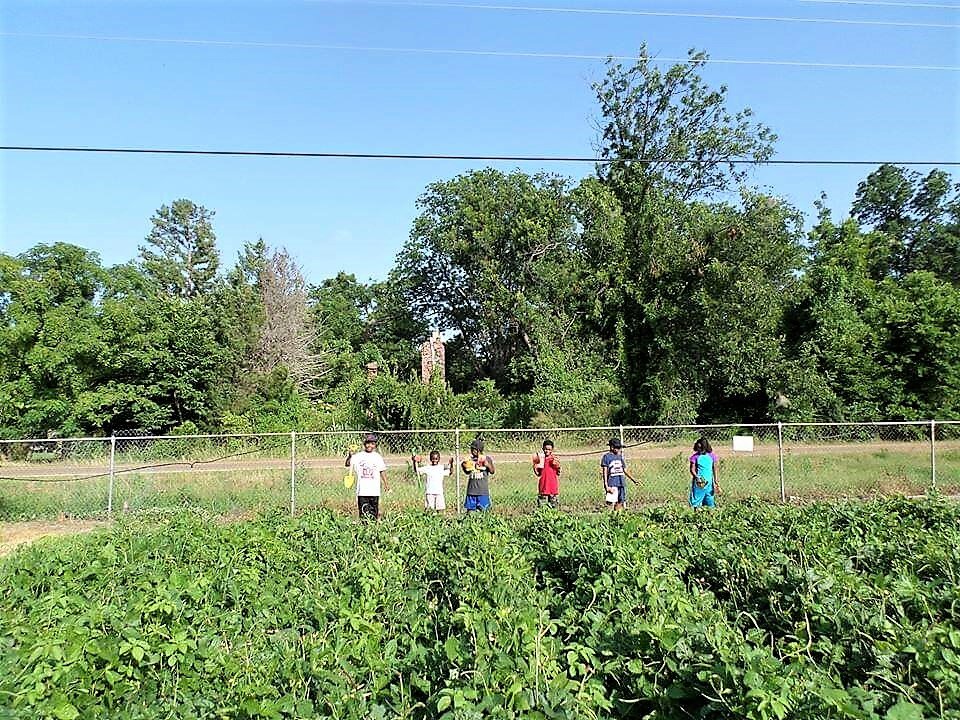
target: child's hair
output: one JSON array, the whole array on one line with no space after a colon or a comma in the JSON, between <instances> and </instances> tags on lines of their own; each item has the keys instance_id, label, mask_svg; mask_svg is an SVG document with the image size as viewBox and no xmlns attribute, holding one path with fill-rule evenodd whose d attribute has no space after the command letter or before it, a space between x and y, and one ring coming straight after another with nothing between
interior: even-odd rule
<instances>
[{"instance_id":1,"label":"child's hair","mask_svg":"<svg viewBox=\"0 0 960 720\"><path fill-rule=\"evenodd\" d=\"M430 451L429 456L431 462L435 455L439 461L440 456L440 452L435 449Z\"/></svg>"},{"instance_id":2,"label":"child's hair","mask_svg":"<svg viewBox=\"0 0 960 720\"><path fill-rule=\"evenodd\" d=\"M548 446L552 448L554 447L554 445L553 441L549 439L545 439L542 444L542 449L544 449L545 450Z\"/></svg>"},{"instance_id":3,"label":"child's hair","mask_svg":"<svg viewBox=\"0 0 960 720\"><path fill-rule=\"evenodd\" d=\"M693 449L694 453L698 453L699 454L702 450L702 443L700 439L699 439L694 442Z\"/></svg>"},{"instance_id":4,"label":"child's hair","mask_svg":"<svg viewBox=\"0 0 960 720\"><path fill-rule=\"evenodd\" d=\"M709 454L713 452L711 445L709 441L706 437L702 437L697 441L701 447L700 452L704 454Z\"/></svg>"}]
</instances>

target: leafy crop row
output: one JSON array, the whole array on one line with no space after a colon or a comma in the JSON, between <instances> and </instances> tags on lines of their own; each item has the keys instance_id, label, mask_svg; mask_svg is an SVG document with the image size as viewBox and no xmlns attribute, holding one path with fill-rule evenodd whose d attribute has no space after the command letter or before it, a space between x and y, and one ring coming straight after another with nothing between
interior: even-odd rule
<instances>
[{"instance_id":1,"label":"leafy crop row","mask_svg":"<svg viewBox=\"0 0 960 720\"><path fill-rule=\"evenodd\" d=\"M7 559L0 570L0 717L229 718L541 717L852 718L898 720L960 716L960 510L933 502L889 501L796 508L746 504L700 514L674 509L583 518L553 512L512 519L489 516L456 520L412 514L365 526L327 512L223 525L185 514L160 525L127 524L105 534L37 545Z\"/></svg>"}]
</instances>

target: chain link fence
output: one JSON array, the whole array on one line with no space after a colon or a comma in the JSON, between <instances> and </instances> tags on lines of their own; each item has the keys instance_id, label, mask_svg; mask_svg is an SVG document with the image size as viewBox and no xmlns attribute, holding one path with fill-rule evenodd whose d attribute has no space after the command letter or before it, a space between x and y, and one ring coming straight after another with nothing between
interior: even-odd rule
<instances>
[{"instance_id":1,"label":"chain link fence","mask_svg":"<svg viewBox=\"0 0 960 720\"><path fill-rule=\"evenodd\" d=\"M125 512L163 511L187 507L201 507L219 513L283 505L290 493L290 460L291 438L289 434L250 435L115 438L115 458L110 509Z\"/></svg>"},{"instance_id":2,"label":"chain link fence","mask_svg":"<svg viewBox=\"0 0 960 720\"><path fill-rule=\"evenodd\" d=\"M451 429L379 432L379 450L387 462L389 490L381 503L386 510L423 507L423 477L414 472L412 456L419 455L425 465L431 450L439 451L443 465L453 460L454 472L445 485L448 513L462 507L466 482L459 468L473 439L481 438L497 469L490 485L495 509L508 512L524 511L536 504L537 480L532 467L545 439L551 440L561 464L560 498L563 509L593 511L604 508L600 462L613 437L622 441L628 469L639 483L627 489L629 506L686 501L690 488L689 460L695 440L705 436L720 459L718 476L722 499L756 498L776 502L887 495L921 495L933 488L946 495L960 494L960 421L891 423L777 424L690 426L636 426L548 429ZM346 454L361 446L363 433L356 431L331 432L56 439L0 441L0 519L107 516L125 512L148 513L195 507L226 515L276 509L292 512L320 506L355 512L355 491L344 482Z\"/></svg>"},{"instance_id":3,"label":"chain link fence","mask_svg":"<svg viewBox=\"0 0 960 720\"><path fill-rule=\"evenodd\" d=\"M62 517L66 516L89 517L100 515L106 511L109 500L111 438L77 438L73 439L37 439L0 441L0 518Z\"/></svg>"},{"instance_id":4,"label":"chain link fence","mask_svg":"<svg viewBox=\"0 0 960 720\"><path fill-rule=\"evenodd\" d=\"M960 495L960 421L939 422L931 423L934 438L932 458L933 458L934 479L933 483L938 491L945 495L950 496Z\"/></svg>"},{"instance_id":5,"label":"chain link fence","mask_svg":"<svg viewBox=\"0 0 960 720\"><path fill-rule=\"evenodd\" d=\"M625 445L636 447L627 454L639 471L643 483L636 494L645 502L659 503L675 500L686 500L689 494L692 477L689 471L689 464L695 441L705 437L719 458L718 481L721 497L738 498L756 497L768 500L781 500L777 426L765 425L715 425L711 426L625 428Z\"/></svg>"},{"instance_id":6,"label":"chain link fence","mask_svg":"<svg viewBox=\"0 0 960 720\"><path fill-rule=\"evenodd\" d=\"M786 499L812 499L846 497L868 497L888 495L922 495L934 485L935 444L931 443L933 424L929 422L907 423L841 424L792 425L783 427L783 446Z\"/></svg>"}]
</instances>

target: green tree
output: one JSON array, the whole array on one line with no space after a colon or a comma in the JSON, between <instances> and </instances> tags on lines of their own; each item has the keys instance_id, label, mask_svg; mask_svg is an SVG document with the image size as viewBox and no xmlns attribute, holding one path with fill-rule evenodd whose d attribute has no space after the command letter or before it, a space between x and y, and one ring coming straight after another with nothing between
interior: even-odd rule
<instances>
[{"instance_id":1,"label":"green tree","mask_svg":"<svg viewBox=\"0 0 960 720\"><path fill-rule=\"evenodd\" d=\"M752 121L752 111L748 108L733 112L727 108L727 87L710 88L698 73L708 60L707 53L690 50L688 62L675 64L663 72L643 44L635 63L628 67L612 60L608 61L606 77L593 85L600 108L600 157L615 161L601 166L601 177L616 189L628 210L641 209L650 188L655 186L684 200L726 190L745 179L747 171L733 162L739 159L763 161L771 157L776 136L768 127Z\"/></svg>"},{"instance_id":2,"label":"green tree","mask_svg":"<svg viewBox=\"0 0 960 720\"><path fill-rule=\"evenodd\" d=\"M178 199L169 206L163 205L151 219L152 228L146 239L146 245L140 248L141 259L145 274L154 279L163 292L171 296L191 298L208 293L212 290L219 265L219 255L212 223L213 212L187 199Z\"/></svg>"},{"instance_id":3,"label":"green tree","mask_svg":"<svg viewBox=\"0 0 960 720\"><path fill-rule=\"evenodd\" d=\"M912 271L927 270L954 284L960 284L960 185L952 182L949 174L937 168L925 175L889 164L883 164L859 184L852 208L852 215L861 225L872 231L869 262L872 276L878 279L885 277L903 278Z\"/></svg>"},{"instance_id":4,"label":"green tree","mask_svg":"<svg viewBox=\"0 0 960 720\"><path fill-rule=\"evenodd\" d=\"M415 316L406 302L405 278L394 271L383 282L361 283L351 274L341 273L325 280L311 290L312 309L318 326L318 346L329 356L330 372L327 380L328 388L346 382L362 372L364 363L374 360L400 377L406 377L418 367L417 343L426 334L427 326L423 320Z\"/></svg>"},{"instance_id":5,"label":"green tree","mask_svg":"<svg viewBox=\"0 0 960 720\"><path fill-rule=\"evenodd\" d=\"M0 328L0 431L9 436L44 437L49 433L77 434L84 429L75 416L75 403L79 395L96 381L104 348L94 300L103 287L104 273L96 254L65 242L51 245L38 245L14 259L3 255L0 265L2 324Z\"/></svg>"},{"instance_id":6,"label":"green tree","mask_svg":"<svg viewBox=\"0 0 960 720\"><path fill-rule=\"evenodd\" d=\"M128 265L109 270L102 298L97 307L97 319L102 340L102 349L96 378L77 399L76 410L85 427L94 432L142 430L163 432L188 421L206 429L215 426L224 384L235 377L236 354L225 344L222 329L224 319L214 315L206 297L186 298L156 294L155 284L135 267Z\"/></svg>"},{"instance_id":7,"label":"green tree","mask_svg":"<svg viewBox=\"0 0 960 720\"><path fill-rule=\"evenodd\" d=\"M334 277L326 279L310 290L311 306L317 320L318 336L322 342L330 342L341 341L351 348L358 349L365 339L365 324L374 300L372 287L358 281L354 275L341 272Z\"/></svg>"},{"instance_id":8,"label":"green tree","mask_svg":"<svg viewBox=\"0 0 960 720\"><path fill-rule=\"evenodd\" d=\"M741 206L708 204L711 195L732 190L746 178L746 171L734 161L744 159L763 161L771 157L776 136L765 126L752 120L751 110L728 110L726 87L710 88L698 74L708 56L691 50L689 60L662 71L642 46L639 60L629 67L610 61L605 78L594 85L600 109L600 155L611 162L599 166L600 177L618 199L624 220L622 233L614 234L615 244L606 252L597 253L592 272L600 299L593 315L607 355L617 359L620 380L629 408L628 419L682 422L731 416L766 417L782 350L777 339L784 296L802 263L797 213L771 197L744 192Z\"/></svg>"},{"instance_id":9,"label":"green tree","mask_svg":"<svg viewBox=\"0 0 960 720\"><path fill-rule=\"evenodd\" d=\"M557 295L570 291L565 282L572 278L570 265L579 248L578 228L568 181L549 175L529 176L519 172L507 174L489 168L430 185L417 203L422 213L415 221L410 238L398 256L393 276L401 284L410 310L439 329L453 331L454 337L448 345L449 377L457 389L469 389L478 378L491 378L505 391L529 391L534 379L531 371L539 351L534 330L554 322Z\"/></svg>"},{"instance_id":10,"label":"green tree","mask_svg":"<svg viewBox=\"0 0 960 720\"><path fill-rule=\"evenodd\" d=\"M818 384L810 383L789 394L790 401L806 407L807 414L796 419L826 421L851 421L883 418L886 400L897 392L883 361L884 330L878 311L878 300L881 290L870 271L871 241L852 219L835 225L826 207L820 203L818 221L810 234L811 259L805 278L805 292L789 313L788 327L793 357L811 359Z\"/></svg>"},{"instance_id":11,"label":"green tree","mask_svg":"<svg viewBox=\"0 0 960 720\"><path fill-rule=\"evenodd\" d=\"M915 271L899 282L889 278L880 281L866 280L836 266L817 268L814 284L816 292L809 311L813 320L807 348L816 361L817 370L827 387L814 417L809 419L851 421L878 420L913 420L954 416L960 409L960 345L957 340L960 323L960 290L927 272Z\"/></svg>"},{"instance_id":12,"label":"green tree","mask_svg":"<svg viewBox=\"0 0 960 720\"><path fill-rule=\"evenodd\" d=\"M787 204L765 195L745 192L741 205L686 203L661 196L658 216L637 255L626 262L632 282L624 289L624 326L617 338L620 354L622 381L635 416L664 423L768 418L782 389L777 379L786 359L782 323L789 299L801 286L798 274L804 263L802 221L798 212Z\"/></svg>"},{"instance_id":13,"label":"green tree","mask_svg":"<svg viewBox=\"0 0 960 720\"><path fill-rule=\"evenodd\" d=\"M375 377L357 376L340 390L344 398L341 409L340 415L347 427L383 430L411 428L412 424L412 406L409 395L409 386L390 372L381 372Z\"/></svg>"},{"instance_id":14,"label":"green tree","mask_svg":"<svg viewBox=\"0 0 960 720\"><path fill-rule=\"evenodd\" d=\"M216 416L216 396L225 381L234 376L235 357L222 339L223 318L212 313L206 297L186 298L157 294L157 284L132 264L104 270L95 254L68 244L39 245L15 259L4 256L0 265L3 276L3 322L0 331L0 433L17 436L99 434L125 430L164 431L188 421L207 427Z\"/></svg>"},{"instance_id":15,"label":"green tree","mask_svg":"<svg viewBox=\"0 0 960 720\"><path fill-rule=\"evenodd\" d=\"M914 420L956 416L960 409L960 290L952 284L944 282L929 272L917 271L909 275L897 286L887 279L880 295L880 313L884 332L883 363L896 390L885 398L885 416L889 418Z\"/></svg>"},{"instance_id":16,"label":"green tree","mask_svg":"<svg viewBox=\"0 0 960 720\"><path fill-rule=\"evenodd\" d=\"M622 412L622 398L614 369L600 353L572 342L559 343L544 341L533 371L535 382L525 406L527 417L522 419L532 427L592 426L608 424Z\"/></svg>"},{"instance_id":17,"label":"green tree","mask_svg":"<svg viewBox=\"0 0 960 720\"><path fill-rule=\"evenodd\" d=\"M291 379L286 368L282 365L269 372L248 372L240 379L235 401L221 419L224 428L229 431L242 432L287 432L293 429L304 431L324 430L328 428L328 418L322 409L298 391L295 381Z\"/></svg>"},{"instance_id":18,"label":"green tree","mask_svg":"<svg viewBox=\"0 0 960 720\"><path fill-rule=\"evenodd\" d=\"M214 392L214 405L222 411L228 411L246 389L243 379L253 366L252 356L259 340L265 319L265 312L261 296L260 276L267 261L267 249L263 239L245 244L234 266L227 274L224 282L217 283L212 292L202 298L211 316L218 319L216 326L216 340L225 353L224 374Z\"/></svg>"},{"instance_id":19,"label":"green tree","mask_svg":"<svg viewBox=\"0 0 960 720\"><path fill-rule=\"evenodd\" d=\"M873 221L884 223L885 230L872 229L865 232L853 218L836 225L821 202L819 220L810 235L812 258L805 279L806 293L793 313L789 331L797 357L810 360L819 384L797 391L813 411L809 419L828 420L922 419L954 415L960 405L958 374L960 370L960 346L956 341L960 310L960 289L926 271L913 271L899 278L891 265L877 276L877 234L892 231L894 212L884 222L874 215Z\"/></svg>"},{"instance_id":20,"label":"green tree","mask_svg":"<svg viewBox=\"0 0 960 720\"><path fill-rule=\"evenodd\" d=\"M376 348L380 363L384 364L400 377L419 376L420 368L419 345L429 333L429 325L426 319L414 312L406 300L414 290L414 283L410 277L393 269L385 280L371 285L372 301L365 323L366 345Z\"/></svg>"}]
</instances>

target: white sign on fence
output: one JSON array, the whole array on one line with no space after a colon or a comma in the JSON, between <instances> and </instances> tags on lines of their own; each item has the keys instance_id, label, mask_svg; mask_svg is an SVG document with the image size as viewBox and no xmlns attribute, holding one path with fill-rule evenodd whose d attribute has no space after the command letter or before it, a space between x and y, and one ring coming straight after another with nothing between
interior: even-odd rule
<instances>
[{"instance_id":1,"label":"white sign on fence","mask_svg":"<svg viewBox=\"0 0 960 720\"><path fill-rule=\"evenodd\" d=\"M753 452L754 448L754 440L753 436L741 436L735 435L732 439L732 450L735 452Z\"/></svg>"}]
</instances>

